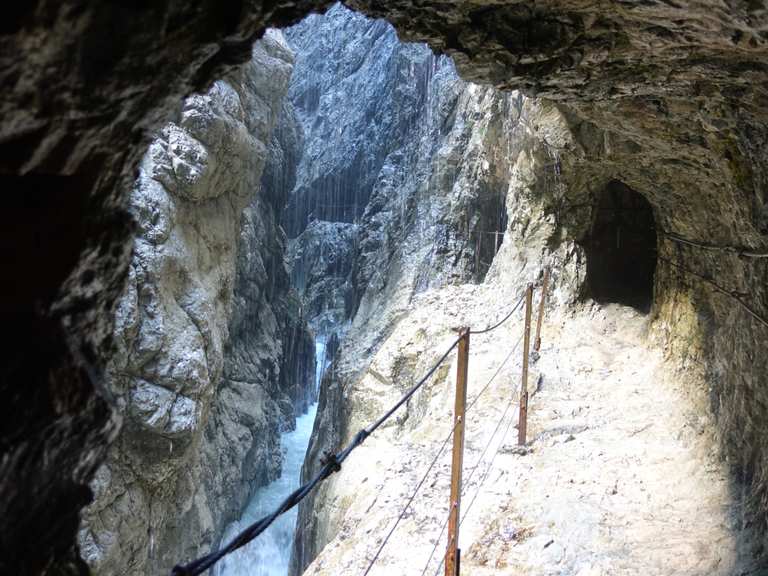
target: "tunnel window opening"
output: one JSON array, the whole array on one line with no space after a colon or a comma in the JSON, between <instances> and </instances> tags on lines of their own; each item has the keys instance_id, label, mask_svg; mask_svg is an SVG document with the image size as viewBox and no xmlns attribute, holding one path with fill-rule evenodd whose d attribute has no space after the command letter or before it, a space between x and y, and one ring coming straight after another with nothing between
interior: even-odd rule
<instances>
[{"instance_id":1,"label":"tunnel window opening","mask_svg":"<svg viewBox=\"0 0 768 576\"><path fill-rule=\"evenodd\" d=\"M644 197L619 181L610 182L599 198L586 248L587 256L587 281L592 298L600 303L618 303L627 305L647 313L650 309L653 298L654 275L656 264L656 230L652 207Z\"/></svg>"},{"instance_id":2,"label":"tunnel window opening","mask_svg":"<svg viewBox=\"0 0 768 576\"><path fill-rule=\"evenodd\" d=\"M506 194L503 190L491 193L481 194L479 226L475 238L475 281L483 282L504 239L508 218L506 207Z\"/></svg>"}]
</instances>

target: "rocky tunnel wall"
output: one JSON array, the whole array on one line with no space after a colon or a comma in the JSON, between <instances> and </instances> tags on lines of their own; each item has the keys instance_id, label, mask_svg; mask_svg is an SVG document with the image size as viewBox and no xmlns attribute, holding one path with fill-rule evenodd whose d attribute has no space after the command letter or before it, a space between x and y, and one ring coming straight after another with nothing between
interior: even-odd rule
<instances>
[{"instance_id":1,"label":"rocky tunnel wall","mask_svg":"<svg viewBox=\"0 0 768 576\"><path fill-rule=\"evenodd\" d=\"M523 250L499 263L496 275L505 274L504 266L525 266L530 260L549 263L554 269L555 298L566 303L595 296L589 277L591 239L607 189L618 186L642 195L652 207L655 236L651 336L665 351L682 380L708 398L698 409L715 414L724 457L731 463L734 499L748 512L742 527L757 527L757 533L765 535L765 433L765 351L768 344L768 327L765 323L767 266L761 202L765 188L762 160L750 169L749 192L744 191L745 164L735 165L723 151L723 133L708 132L680 110L690 110L689 105L677 102L679 115L655 113L623 103L622 113L602 118L592 106L587 113L578 105L528 101L523 114L533 133L513 172L508 197L509 226L506 237ZM750 137L731 135L743 150L763 145L752 124L740 126ZM698 129L702 135L695 147L684 146Z\"/></svg>"},{"instance_id":2,"label":"rocky tunnel wall","mask_svg":"<svg viewBox=\"0 0 768 576\"><path fill-rule=\"evenodd\" d=\"M684 365L703 367L729 459L750 487L752 510L766 511L766 327L734 299L742 300L761 318L768 309L766 260L738 255L740 251L765 252L768 230L766 145L768 141L768 13L765 2L749 0L616 2L607 7L580 0L548 0L531 4L353 0L349 6L392 21L404 39L423 41L453 56L463 77L555 101L573 137L561 154L562 174L569 178L568 194L557 197L547 211L563 246L584 235L592 195L610 179L618 179L649 198L664 234L674 233L707 246L698 248L661 237L653 308L658 336ZM20 235L16 226L3 228L22 273L4 291L12 343L0 382L6 404L0 465L1 543L16 552L3 558L2 570L20 574L75 570L74 535L78 512L88 499L87 485L118 425L106 401L100 372L109 352L114 305L124 285L132 231L125 203L150 131L168 121L173 104L193 89L200 89L249 57L251 44L269 25L284 26L329 2L192 3L185 0L119 5L71 0L60 2L36 1L8 10L0 34L0 76L3 82L0 170L4 189L17 221L29 224ZM712 280L731 297L679 266ZM40 210L57 205L79 208L71 211ZM540 125L545 149L550 134ZM571 249L562 252L576 260L580 253Z\"/></svg>"}]
</instances>

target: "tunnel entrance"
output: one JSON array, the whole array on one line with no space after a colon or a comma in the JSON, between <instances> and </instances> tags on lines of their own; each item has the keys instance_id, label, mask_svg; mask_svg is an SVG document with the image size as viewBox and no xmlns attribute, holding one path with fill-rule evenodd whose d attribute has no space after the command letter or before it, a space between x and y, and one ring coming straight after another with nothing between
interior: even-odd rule
<instances>
[{"instance_id":1,"label":"tunnel entrance","mask_svg":"<svg viewBox=\"0 0 768 576\"><path fill-rule=\"evenodd\" d=\"M656 231L652 207L644 197L620 182L613 181L608 184L598 200L591 231L586 247L587 255L587 281L592 297L599 302L613 302L628 305L644 312L649 312L653 297L653 282L656 263Z\"/></svg>"}]
</instances>

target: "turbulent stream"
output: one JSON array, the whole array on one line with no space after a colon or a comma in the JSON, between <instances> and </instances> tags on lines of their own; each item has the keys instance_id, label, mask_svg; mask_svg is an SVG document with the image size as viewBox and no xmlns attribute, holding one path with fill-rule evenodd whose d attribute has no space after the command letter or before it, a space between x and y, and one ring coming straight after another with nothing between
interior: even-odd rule
<instances>
[{"instance_id":1,"label":"turbulent stream","mask_svg":"<svg viewBox=\"0 0 768 576\"><path fill-rule=\"evenodd\" d=\"M309 407L307 412L296 419L295 430L281 434L281 447L283 454L283 462L281 476L271 483L256 490L239 521L235 521L226 528L222 543L227 543L243 529L265 515L271 512L299 485L301 469L311 434L317 409L317 402ZM294 508L281 516L256 540L222 560L216 572L216 576L287 576L298 509ZM324 351L324 339L318 338L315 343L317 368L314 386L318 388L326 361Z\"/></svg>"}]
</instances>

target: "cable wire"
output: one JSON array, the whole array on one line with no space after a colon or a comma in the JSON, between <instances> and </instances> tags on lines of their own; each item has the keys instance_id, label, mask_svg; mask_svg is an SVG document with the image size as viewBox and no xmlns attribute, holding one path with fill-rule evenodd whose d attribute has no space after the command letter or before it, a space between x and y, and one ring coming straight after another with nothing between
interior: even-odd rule
<instances>
[{"instance_id":1,"label":"cable wire","mask_svg":"<svg viewBox=\"0 0 768 576\"><path fill-rule=\"evenodd\" d=\"M447 445L455 430L458 423L457 421L451 431L442 443L436 455L430 464L419 483L400 513L395 523L380 546L365 572L364 576L368 574L377 560L381 552L384 548L408 509L416 495ZM505 358L499 365L494 373L485 385L465 410L465 423L466 421L466 415L477 402L482 395L489 387L501 370L520 344L521 337ZM431 561L440 538L445 527L445 524L439 536L435 547L430 555L427 566ZM470 481L474 471L474 467L468 479Z\"/></svg>"},{"instance_id":2,"label":"cable wire","mask_svg":"<svg viewBox=\"0 0 768 576\"><path fill-rule=\"evenodd\" d=\"M519 346L523 338L522 334L509 353L499 365L494 373L489 380L469 405L465 411L465 418L467 413L470 412L484 392L486 391L499 373L501 369L506 363ZM449 513L445 519L428 559L422 571L421 576L425 575L443 535L450 515ZM475 470L487 450L487 446L471 471L466 484L470 482ZM511 400L501 418L506 414L512 404ZM491 437L492 438L501 423L499 423Z\"/></svg>"},{"instance_id":3,"label":"cable wire","mask_svg":"<svg viewBox=\"0 0 768 576\"><path fill-rule=\"evenodd\" d=\"M473 335L478 335L487 333L492 331L496 329L506 322L517 310L520 306L525 298L525 293L520 298L516 304L509 313L502 318L499 322L494 325L485 328L481 330L473 330L469 333Z\"/></svg>"},{"instance_id":4,"label":"cable wire","mask_svg":"<svg viewBox=\"0 0 768 576\"><path fill-rule=\"evenodd\" d=\"M510 418L507 423L507 426L485 471L479 482L474 495L459 521L459 527L462 525L481 490L492 468L494 460L505 440L514 419ZM492 433L486 446L471 473L467 483L467 487L475 470L480 464L485 453L490 446L495 435L509 410L512 405L510 401ZM422 576L425 574L437 546L435 546L422 572ZM439 543L448 521L447 516L435 545ZM445 561L442 557L434 573L435 576L438 574Z\"/></svg>"},{"instance_id":5,"label":"cable wire","mask_svg":"<svg viewBox=\"0 0 768 576\"><path fill-rule=\"evenodd\" d=\"M699 273L693 271L681 265L676 263L669 259L658 255L658 259L669 264L674 267L684 272L700 279L707 283L724 295L729 297L735 301L756 320L768 328L768 320L753 309L750 305L745 302L735 293L724 288L709 278Z\"/></svg>"},{"instance_id":6,"label":"cable wire","mask_svg":"<svg viewBox=\"0 0 768 576\"><path fill-rule=\"evenodd\" d=\"M754 258L768 258L768 252L760 252L750 249L732 246L724 246L695 241L684 238L674 233L660 231L663 237L677 243L712 251L730 252L739 256Z\"/></svg>"},{"instance_id":7,"label":"cable wire","mask_svg":"<svg viewBox=\"0 0 768 576\"><path fill-rule=\"evenodd\" d=\"M421 488L429 474L443 452L454 433L459 423L457 420L449 433L442 443L437 453L433 459L410 497L400 513L396 521L383 541L364 573L364 576L367 576L387 543L407 511L415 497Z\"/></svg>"},{"instance_id":8,"label":"cable wire","mask_svg":"<svg viewBox=\"0 0 768 576\"><path fill-rule=\"evenodd\" d=\"M488 465L484 474L481 478L476 491L475 494L465 510L458 524L461 525L471 509L485 482L492 468L494 460L498 454L501 447L503 445L512 423L515 419L510 418L499 443ZM511 402L508 406L511 406Z\"/></svg>"},{"instance_id":9,"label":"cable wire","mask_svg":"<svg viewBox=\"0 0 768 576\"><path fill-rule=\"evenodd\" d=\"M171 576L196 576L203 573L225 556L244 546L262 533L281 515L297 505L321 482L340 470L342 464L353 450L362 444L366 438L385 422L400 407L408 401L434 373L457 345L462 337L458 337L447 350L425 375L389 410L375 422L366 428L359 431L347 447L335 454L328 454L321 460L322 468L314 478L298 488L285 499L276 510L255 522L243 530L224 547L199 558L185 565L177 565L172 569Z\"/></svg>"},{"instance_id":10,"label":"cable wire","mask_svg":"<svg viewBox=\"0 0 768 576\"><path fill-rule=\"evenodd\" d=\"M475 405L484 392L488 389L491 384L502 368L506 363L519 346L523 338L523 335L521 335L513 347L502 362L499 365L494 373L478 394L476 395L465 410L465 413L469 412Z\"/></svg>"}]
</instances>

